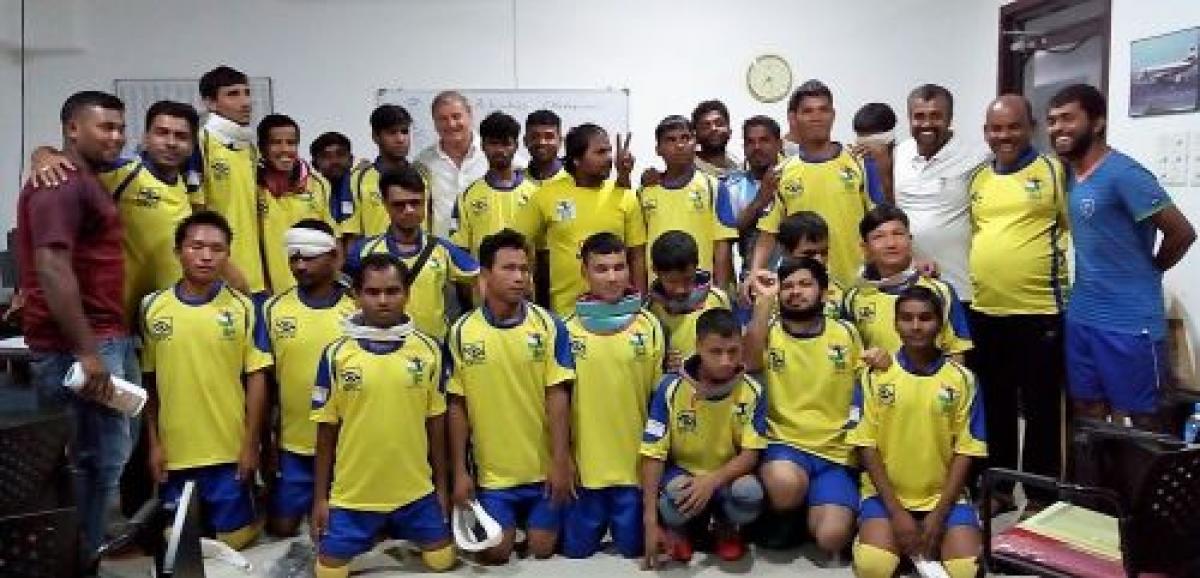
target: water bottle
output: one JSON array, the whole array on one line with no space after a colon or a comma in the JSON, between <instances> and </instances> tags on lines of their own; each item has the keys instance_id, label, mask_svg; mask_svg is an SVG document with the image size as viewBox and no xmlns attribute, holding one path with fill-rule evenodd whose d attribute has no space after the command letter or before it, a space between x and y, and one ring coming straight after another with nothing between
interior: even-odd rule
<instances>
[{"instance_id":1,"label":"water bottle","mask_svg":"<svg viewBox=\"0 0 1200 578\"><path fill-rule=\"evenodd\" d=\"M1187 419L1184 426L1183 435L1183 440L1189 444L1195 444L1200 443L1200 403L1196 403L1193 408L1193 412Z\"/></svg>"}]
</instances>

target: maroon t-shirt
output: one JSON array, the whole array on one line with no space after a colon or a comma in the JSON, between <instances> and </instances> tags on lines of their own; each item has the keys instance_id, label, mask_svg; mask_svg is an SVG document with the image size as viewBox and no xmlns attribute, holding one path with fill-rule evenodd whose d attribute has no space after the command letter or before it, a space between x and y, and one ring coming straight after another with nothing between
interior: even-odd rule
<instances>
[{"instance_id":1,"label":"maroon t-shirt","mask_svg":"<svg viewBox=\"0 0 1200 578\"><path fill-rule=\"evenodd\" d=\"M22 317L25 340L33 351L72 351L75 346L61 331L51 315L38 278L35 251L43 247L60 247L70 252L73 269L78 282L84 315L97 339L127 334L123 306L124 271L122 248L123 231L117 206L112 197L92 174L77 170L70 174L69 181L55 188L35 188L27 182L19 197L17 215L17 252L21 291L27 297Z\"/></svg>"}]
</instances>

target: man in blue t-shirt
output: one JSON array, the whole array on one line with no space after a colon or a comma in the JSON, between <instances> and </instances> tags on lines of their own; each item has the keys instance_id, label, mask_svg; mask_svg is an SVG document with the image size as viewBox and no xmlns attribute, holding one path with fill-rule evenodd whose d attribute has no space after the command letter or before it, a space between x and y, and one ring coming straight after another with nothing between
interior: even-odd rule
<instances>
[{"instance_id":1,"label":"man in blue t-shirt","mask_svg":"<svg viewBox=\"0 0 1200 578\"><path fill-rule=\"evenodd\" d=\"M1167 376L1162 273L1180 261L1197 236L1192 226L1149 171L1129 157L1108 147L1105 141L1107 123L1106 100L1096 88L1082 84L1065 87L1050 100L1048 118L1050 142L1071 171L1068 208L1075 249L1075 281L1067 312L1066 344L1069 390L1077 416L1123 421L1127 416L1137 428L1162 431L1162 424L1158 416L1159 391ZM1157 233L1163 234L1157 252L1154 247Z\"/></svg>"}]
</instances>

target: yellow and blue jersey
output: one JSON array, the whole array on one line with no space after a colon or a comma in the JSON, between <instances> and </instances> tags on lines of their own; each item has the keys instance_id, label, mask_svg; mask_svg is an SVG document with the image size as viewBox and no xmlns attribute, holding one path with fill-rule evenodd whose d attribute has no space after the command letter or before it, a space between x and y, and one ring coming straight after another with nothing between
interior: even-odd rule
<instances>
[{"instance_id":1,"label":"yellow and blue jersey","mask_svg":"<svg viewBox=\"0 0 1200 578\"><path fill-rule=\"evenodd\" d=\"M206 128L200 128L197 148L194 155L188 184L193 192L193 203L201 204L225 217L233 232L229 259L244 275L251 293L261 293L268 288L262 251L258 204L257 164L259 157L258 151L251 145L229 144Z\"/></svg>"},{"instance_id":2,"label":"yellow and blue jersey","mask_svg":"<svg viewBox=\"0 0 1200 578\"><path fill-rule=\"evenodd\" d=\"M730 215L731 205L718 199L718 186L715 178L701 171L693 169L691 176L680 186L672 187L662 184L646 187L639 191L638 196L646 226L646 261L650 262L650 248L658 237L671 230L684 231L693 237L699 249L699 269L712 271L714 263L714 243L721 241L736 241L738 234L735 227L736 217Z\"/></svg>"},{"instance_id":3,"label":"yellow and blue jersey","mask_svg":"<svg viewBox=\"0 0 1200 578\"><path fill-rule=\"evenodd\" d=\"M667 352L678 354L681 358L686 359L695 353L697 344L696 333L696 324L701 314L712 309L732 309L730 299L724 291L715 287L710 287L702 305L694 311L686 313L671 313L661 304L651 299L649 306L650 311L657 317L662 324L667 334L668 341Z\"/></svg>"},{"instance_id":4,"label":"yellow and blue jersey","mask_svg":"<svg viewBox=\"0 0 1200 578\"><path fill-rule=\"evenodd\" d=\"M378 158L374 163L354 169L348 177L348 203L343 202L341 228L341 233L359 236L371 236L383 234L390 228L391 222L379 184L382 174ZM428 227L432 209L432 202L428 185L430 181L427 174L421 165L414 164L426 184L425 226Z\"/></svg>"},{"instance_id":5,"label":"yellow and blue jersey","mask_svg":"<svg viewBox=\"0 0 1200 578\"><path fill-rule=\"evenodd\" d=\"M502 186L492 179L490 173L477 180L458 196L452 215L452 220L455 225L451 240L477 257L483 239L505 228L514 228L528 238L532 237L532 231L519 229L519 213L526 210L539 185L525 177L523 172L517 172L515 182L510 186Z\"/></svg>"},{"instance_id":6,"label":"yellow and blue jersey","mask_svg":"<svg viewBox=\"0 0 1200 578\"><path fill-rule=\"evenodd\" d=\"M278 294L295 286L296 282L291 272L285 238L286 231L302 220L313 219L327 223L337 231L329 206L330 187L328 181L315 172L309 172L303 190L276 196L264 188L259 189L259 209L263 238L263 253L269 286L272 293Z\"/></svg>"},{"instance_id":7,"label":"yellow and blue jersey","mask_svg":"<svg viewBox=\"0 0 1200 578\"><path fill-rule=\"evenodd\" d=\"M856 325L867 348L880 347L891 353L897 352L901 346L901 340L896 328L895 308L899 293L907 287L916 285L929 288L941 299L943 312L943 323L937 339L937 347L948 354L958 354L969 350L973 347L965 309L952 287L944 281L915 273L910 281L894 287L881 288L864 281L847 291L842 309L844 317Z\"/></svg>"}]
</instances>

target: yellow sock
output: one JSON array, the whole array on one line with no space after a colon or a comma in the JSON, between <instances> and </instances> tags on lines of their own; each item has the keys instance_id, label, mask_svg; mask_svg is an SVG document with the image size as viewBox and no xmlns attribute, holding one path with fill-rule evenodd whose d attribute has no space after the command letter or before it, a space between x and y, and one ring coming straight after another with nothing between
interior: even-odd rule
<instances>
[{"instance_id":1,"label":"yellow sock","mask_svg":"<svg viewBox=\"0 0 1200 578\"><path fill-rule=\"evenodd\" d=\"M316 578L347 578L349 575L349 563L345 564L339 567L332 567L323 565L319 559L315 565L315 574Z\"/></svg>"},{"instance_id":2,"label":"yellow sock","mask_svg":"<svg viewBox=\"0 0 1200 578\"><path fill-rule=\"evenodd\" d=\"M236 550L241 550L248 546L256 540L262 527L261 522L255 522L239 529L229 532L221 532L217 533L217 539Z\"/></svg>"},{"instance_id":3,"label":"yellow sock","mask_svg":"<svg viewBox=\"0 0 1200 578\"><path fill-rule=\"evenodd\" d=\"M973 578L977 575L978 569L978 560L974 557L969 558L960 558L947 560L943 561L943 565L951 578Z\"/></svg>"},{"instance_id":4,"label":"yellow sock","mask_svg":"<svg viewBox=\"0 0 1200 578\"><path fill-rule=\"evenodd\" d=\"M438 550L422 551L421 556L424 563L431 571L438 572L442 572L451 569L455 564L456 558L453 546L448 544Z\"/></svg>"},{"instance_id":5,"label":"yellow sock","mask_svg":"<svg viewBox=\"0 0 1200 578\"><path fill-rule=\"evenodd\" d=\"M859 578L892 578L899 564L899 557L895 554L877 546L862 543L856 540L852 549L854 574Z\"/></svg>"}]
</instances>

